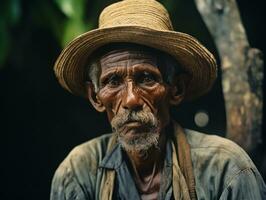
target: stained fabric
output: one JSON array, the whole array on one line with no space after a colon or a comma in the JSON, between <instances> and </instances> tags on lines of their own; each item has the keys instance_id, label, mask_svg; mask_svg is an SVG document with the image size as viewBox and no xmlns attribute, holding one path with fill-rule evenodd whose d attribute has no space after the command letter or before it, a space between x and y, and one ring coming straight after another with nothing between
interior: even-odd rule
<instances>
[{"instance_id":1,"label":"stained fabric","mask_svg":"<svg viewBox=\"0 0 266 200\"><path fill-rule=\"evenodd\" d=\"M191 195L191 184L195 190L195 194L199 200L219 199L220 200L252 199L261 200L266 199L266 188L262 178L252 161L242 149L234 143L226 139L216 136L207 135L191 130L184 130L185 137L190 147L189 153L191 157L191 169L193 172L192 183L191 180L191 174L187 174L181 169L188 164L183 165L182 162L188 158L185 154L183 159L177 155L181 147L176 147L175 142L170 138L167 143L167 148L164 169L164 173L159 194L159 199L189 199ZM117 143L113 134L107 134L75 147L58 168L53 179L51 193L51 200L70 200L77 199L81 200L90 199L132 199L136 200L140 198L132 177L131 177L124 159L121 147Z\"/></svg>"}]
</instances>

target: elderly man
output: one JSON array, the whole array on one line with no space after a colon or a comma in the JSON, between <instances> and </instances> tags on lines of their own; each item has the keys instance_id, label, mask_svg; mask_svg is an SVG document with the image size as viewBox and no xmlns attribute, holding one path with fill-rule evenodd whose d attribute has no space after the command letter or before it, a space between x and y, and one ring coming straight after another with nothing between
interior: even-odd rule
<instances>
[{"instance_id":1,"label":"elderly man","mask_svg":"<svg viewBox=\"0 0 266 200\"><path fill-rule=\"evenodd\" d=\"M212 136L189 130L185 130L172 119L169 112L172 106L177 106L184 100L194 99L205 93L211 88L216 76L216 63L211 53L194 38L184 33L174 32L167 12L162 5L154 0L125 0L105 8L100 17L98 29L85 33L74 40L62 51L55 65L55 72L62 86L73 93L87 98L98 112L107 112L108 119L113 129L113 133L104 135L76 147L67 157L59 167L53 179L51 195L51 200L76 199L141 199L145 200L164 199L257 199L266 199L266 192L265 185L255 166L242 149L232 142L217 136Z\"/></svg>"}]
</instances>

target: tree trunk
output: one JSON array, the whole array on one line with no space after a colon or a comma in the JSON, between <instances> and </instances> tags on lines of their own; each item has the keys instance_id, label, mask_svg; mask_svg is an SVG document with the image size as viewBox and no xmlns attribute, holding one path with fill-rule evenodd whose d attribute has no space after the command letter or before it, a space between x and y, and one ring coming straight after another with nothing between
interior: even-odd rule
<instances>
[{"instance_id":1,"label":"tree trunk","mask_svg":"<svg viewBox=\"0 0 266 200\"><path fill-rule=\"evenodd\" d=\"M262 116L263 96L262 92L263 70L263 66L262 53L257 49L250 47L244 28L242 24L238 8L235 0L195 0L196 6L202 17L215 42L221 60L222 82L223 90L225 101L227 124L227 130L226 137L234 141L244 148L247 152L251 153L261 142Z\"/></svg>"}]
</instances>

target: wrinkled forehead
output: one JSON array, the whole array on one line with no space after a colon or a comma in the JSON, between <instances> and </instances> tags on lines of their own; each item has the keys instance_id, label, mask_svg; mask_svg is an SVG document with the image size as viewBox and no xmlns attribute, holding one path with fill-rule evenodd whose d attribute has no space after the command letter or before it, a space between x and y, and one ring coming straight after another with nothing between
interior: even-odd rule
<instances>
[{"instance_id":1,"label":"wrinkled forehead","mask_svg":"<svg viewBox=\"0 0 266 200\"><path fill-rule=\"evenodd\" d=\"M119 67L128 66L126 67L133 66L139 64L148 64L153 66L156 67L158 63L158 56L156 53L149 51L144 51L141 49L123 48L125 49L119 49L113 50L107 53L100 57L100 64L102 68L115 67Z\"/></svg>"},{"instance_id":2,"label":"wrinkled forehead","mask_svg":"<svg viewBox=\"0 0 266 200\"><path fill-rule=\"evenodd\" d=\"M157 63L161 53L157 50L149 47L137 44L129 43L112 43L101 47L94 52L92 54L89 59L89 62L101 62L101 64L108 64L120 62L127 60L133 60L135 61L140 60L144 60L147 62L152 62L152 65L153 64Z\"/></svg>"},{"instance_id":3,"label":"wrinkled forehead","mask_svg":"<svg viewBox=\"0 0 266 200\"><path fill-rule=\"evenodd\" d=\"M174 75L182 72L182 69L178 62L170 55L166 53L156 49L149 47L141 45L130 43L112 43L101 47L92 54L89 59L89 63L96 63L104 70L103 68L111 66L119 66L123 67L128 66L132 66L138 63L142 64L147 62L150 66L158 68L161 73L163 77L166 81L170 82L170 80Z\"/></svg>"}]
</instances>

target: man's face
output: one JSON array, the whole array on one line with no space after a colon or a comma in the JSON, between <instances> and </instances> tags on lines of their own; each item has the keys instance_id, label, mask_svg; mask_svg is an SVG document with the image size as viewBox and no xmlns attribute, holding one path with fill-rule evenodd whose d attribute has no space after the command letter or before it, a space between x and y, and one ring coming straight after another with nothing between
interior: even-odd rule
<instances>
[{"instance_id":1,"label":"man's face","mask_svg":"<svg viewBox=\"0 0 266 200\"><path fill-rule=\"evenodd\" d=\"M107 112L108 118L115 132L118 132L119 140L124 148L129 151L144 151L156 146L165 126L169 123L169 93L170 87L168 84L164 83L162 75L157 65L157 60L156 56L150 54L137 51L131 51L123 50L119 51L114 51L104 56L100 59L101 73L99 80L100 84L100 89L96 97L102 102Z\"/></svg>"}]
</instances>

